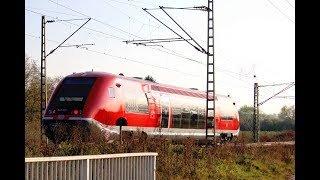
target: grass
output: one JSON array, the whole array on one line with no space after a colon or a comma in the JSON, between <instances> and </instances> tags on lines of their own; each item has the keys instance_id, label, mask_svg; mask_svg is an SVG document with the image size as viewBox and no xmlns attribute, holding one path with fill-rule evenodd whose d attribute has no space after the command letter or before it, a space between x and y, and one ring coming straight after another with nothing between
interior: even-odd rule
<instances>
[{"instance_id":1,"label":"grass","mask_svg":"<svg viewBox=\"0 0 320 180\"><path fill-rule=\"evenodd\" d=\"M234 145L223 144L219 146L208 147L198 146L193 138L188 138L180 144L174 144L167 140L161 137L150 138L152 137L143 138L140 132L135 133L129 138L123 138L123 144L118 138L112 143L106 142L99 133L93 133L91 136L84 139L80 137L75 129L69 142L62 142L59 144L49 144L41 142L40 135L40 125L36 122L26 122L25 127L25 157L39 157L62 156L105 154L140 152L158 152L156 168L156 179L160 180L187 179L287 179L287 177L295 173L295 146L289 145L255 146L246 146L245 143L252 142L252 132L241 132L238 138L232 141L241 142ZM290 141L294 140L295 132L260 132L260 142L277 141Z\"/></svg>"}]
</instances>

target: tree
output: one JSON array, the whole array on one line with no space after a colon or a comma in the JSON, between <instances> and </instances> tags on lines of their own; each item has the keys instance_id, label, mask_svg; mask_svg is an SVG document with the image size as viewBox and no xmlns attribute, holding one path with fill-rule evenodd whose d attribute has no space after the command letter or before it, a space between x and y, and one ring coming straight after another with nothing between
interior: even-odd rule
<instances>
[{"instance_id":1,"label":"tree","mask_svg":"<svg viewBox=\"0 0 320 180\"><path fill-rule=\"evenodd\" d=\"M263 131L275 131L279 130L278 124L279 124L278 118L276 114L269 115L265 114L261 114L263 115L260 115L259 120L260 118L260 130Z\"/></svg>"},{"instance_id":2,"label":"tree","mask_svg":"<svg viewBox=\"0 0 320 180\"><path fill-rule=\"evenodd\" d=\"M143 79L145 80L152 81L150 82L155 82L156 84L156 81L152 76L148 75Z\"/></svg>"},{"instance_id":3,"label":"tree","mask_svg":"<svg viewBox=\"0 0 320 180\"><path fill-rule=\"evenodd\" d=\"M271 114L273 115L263 113L262 111L259 111L260 129L262 131L275 131L294 130L295 128L295 111L294 106L289 107L285 106L283 106L279 114ZM244 131L249 131L253 130L253 112L254 108L251 106L245 106L247 105L243 106L239 109L240 129Z\"/></svg>"},{"instance_id":4,"label":"tree","mask_svg":"<svg viewBox=\"0 0 320 180\"><path fill-rule=\"evenodd\" d=\"M238 114L239 112L240 128L241 130L248 131L252 130L253 126L253 112L254 108L251 106L250 106L245 105L240 108Z\"/></svg>"},{"instance_id":5,"label":"tree","mask_svg":"<svg viewBox=\"0 0 320 180\"><path fill-rule=\"evenodd\" d=\"M39 65L32 59L26 55L25 56L25 120L29 121L32 120L39 120L40 118L40 100L41 96L40 91L41 88L40 85L41 80L40 75L41 77L40 70L40 65ZM56 85L62 78L63 77L47 77L47 97L49 101L49 99Z\"/></svg>"},{"instance_id":6,"label":"tree","mask_svg":"<svg viewBox=\"0 0 320 180\"><path fill-rule=\"evenodd\" d=\"M280 122L279 122L281 130L294 130L295 128L295 106L293 105L291 106L286 106L282 107L280 113L278 115Z\"/></svg>"},{"instance_id":7,"label":"tree","mask_svg":"<svg viewBox=\"0 0 320 180\"><path fill-rule=\"evenodd\" d=\"M288 120L295 121L295 109L294 105L293 105L289 107L287 106L283 106L281 109L280 114L279 112L278 116L281 121Z\"/></svg>"},{"instance_id":8,"label":"tree","mask_svg":"<svg viewBox=\"0 0 320 180\"><path fill-rule=\"evenodd\" d=\"M29 57L25 56L25 116L26 120L39 119L40 119L40 72L38 67L35 61Z\"/></svg>"}]
</instances>

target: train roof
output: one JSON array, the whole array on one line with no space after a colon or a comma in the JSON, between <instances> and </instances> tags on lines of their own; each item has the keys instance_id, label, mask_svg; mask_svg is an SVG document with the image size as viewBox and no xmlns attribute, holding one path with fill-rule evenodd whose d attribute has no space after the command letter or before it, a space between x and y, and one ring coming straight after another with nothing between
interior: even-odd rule
<instances>
[{"instance_id":1,"label":"train roof","mask_svg":"<svg viewBox=\"0 0 320 180\"><path fill-rule=\"evenodd\" d=\"M118 75L106 72L98 72L89 71L85 72L80 72L71 74L66 76L67 77L116 77L122 79L126 79L130 80L135 81L146 83L151 85L152 90L156 90L161 91L171 92L175 90L181 90L190 92L195 93L206 94L206 92L204 91L198 90L194 88L187 88L175 86L167 84L158 83L146 80L142 79L144 78L134 77L130 77L122 75ZM230 97L230 96L218 94L215 95L221 97L226 97L226 98Z\"/></svg>"}]
</instances>

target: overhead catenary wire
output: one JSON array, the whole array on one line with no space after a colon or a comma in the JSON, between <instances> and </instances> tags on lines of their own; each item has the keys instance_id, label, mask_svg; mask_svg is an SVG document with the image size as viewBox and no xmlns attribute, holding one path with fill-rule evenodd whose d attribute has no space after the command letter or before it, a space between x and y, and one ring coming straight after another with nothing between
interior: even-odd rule
<instances>
[{"instance_id":1,"label":"overhead catenary wire","mask_svg":"<svg viewBox=\"0 0 320 180\"><path fill-rule=\"evenodd\" d=\"M291 7L296 8L288 1L290 0L285 0Z\"/></svg>"},{"instance_id":2,"label":"overhead catenary wire","mask_svg":"<svg viewBox=\"0 0 320 180\"><path fill-rule=\"evenodd\" d=\"M199 48L188 41L183 37L171 28L169 27L153 15L149 12L148 12L146 8L143 8L143 10L149 14L151 16L162 24L178 36L183 39L189 44L195 48L197 50L201 52L203 51L200 49Z\"/></svg>"},{"instance_id":3,"label":"overhead catenary wire","mask_svg":"<svg viewBox=\"0 0 320 180\"><path fill-rule=\"evenodd\" d=\"M196 11L200 10L204 11L208 11L208 7L204 6L200 6L186 7L166 7L162 6L158 8L147 8L147 10L158 10L163 8L164 9L173 9L188 10L198 10Z\"/></svg>"},{"instance_id":4,"label":"overhead catenary wire","mask_svg":"<svg viewBox=\"0 0 320 180\"><path fill-rule=\"evenodd\" d=\"M127 14L122 11L118 8L115 7L109 3L105 1L103 1L112 7L116 9L123 14L133 20L142 24L143 25L149 25L147 24L142 22L134 18L133 18ZM151 25L148 26L156 27L157 26Z\"/></svg>"},{"instance_id":5,"label":"overhead catenary wire","mask_svg":"<svg viewBox=\"0 0 320 180\"><path fill-rule=\"evenodd\" d=\"M275 84L274 82L274 84L264 85L258 85L258 87L267 87L274 86L272 87L276 86L289 85L291 86L293 84L295 83L293 82L289 82L287 83L279 83ZM268 94L269 96L270 93L275 94L269 90L269 92L263 95L261 96L268 96L266 94ZM275 98L275 96L272 97ZM264 88L263 90L265 90Z\"/></svg>"},{"instance_id":6,"label":"overhead catenary wire","mask_svg":"<svg viewBox=\"0 0 320 180\"><path fill-rule=\"evenodd\" d=\"M188 73L173 69L160 66L149 64L144 63L133 59L132 58L128 58L114 55L107 53L94 50L86 48L80 47L78 48L81 50L87 50L87 51L99 54L108 56L119 59L130 61L136 63L142 64L167 70L172 71L190 76L200 78L199 75L195 75L195 74ZM252 89L252 87L248 85L247 86L243 86L236 84L231 85L224 82L219 83L221 84L225 84L226 86L230 86L234 88L237 87L239 88ZM221 71L225 73L229 76L233 78L239 80L234 76L231 75L225 72L228 72L223 70L224 69L219 69L219 71ZM28 34L25 35L36 38L41 38L39 37ZM56 43L60 43L58 42L53 40L47 39L47 40ZM242 80L243 83L250 84L247 82ZM250 96L250 94L247 95ZM240 79L239 82L241 81Z\"/></svg>"},{"instance_id":7,"label":"overhead catenary wire","mask_svg":"<svg viewBox=\"0 0 320 180\"><path fill-rule=\"evenodd\" d=\"M269 98L259 103L258 105L261 105L270 99L274 97L284 91L294 86L295 84L296 83L291 83L291 84L282 90L275 94Z\"/></svg>"},{"instance_id":8,"label":"overhead catenary wire","mask_svg":"<svg viewBox=\"0 0 320 180\"><path fill-rule=\"evenodd\" d=\"M156 9L162 9L163 10L162 7L160 6L160 8L154 8L153 10L156 10ZM137 45L142 45L142 43L136 43ZM124 41L128 43L129 41ZM184 9L184 8L181 8L181 9ZM147 10L150 10L150 9L147 9ZM178 23L175 22L176 24ZM170 16L168 15L172 19ZM232 73L234 73L233 71ZM167 7L170 8L170 7ZM201 46L199 45L199 46ZM202 7L201 7L202 8ZM145 8L146 9L146 8ZM174 21L174 20L173 20ZM179 26L179 25L178 26ZM181 28L181 27L180 27ZM170 29L170 28L169 29Z\"/></svg>"},{"instance_id":9,"label":"overhead catenary wire","mask_svg":"<svg viewBox=\"0 0 320 180\"><path fill-rule=\"evenodd\" d=\"M164 49L168 51L169 51L171 52L167 52L157 48L154 48L146 46L146 47L159 51L172 55L178 57L188 60L196 62L198 62L198 61L191 58L189 58L178 53L172 50L168 49L164 47L161 47ZM94 32L108 36L110 36L117 39L124 40L126 39L120 37L108 34L101 31L96 30L91 28L85 27L82 28L87 29ZM79 26L80 25L69 22L65 22L59 21L59 23L67 23L75 26ZM31 12L34 13L41 15L45 15L43 14L26 9L26 10ZM54 17L47 15L46 16L53 18L54 18Z\"/></svg>"},{"instance_id":10,"label":"overhead catenary wire","mask_svg":"<svg viewBox=\"0 0 320 180\"><path fill-rule=\"evenodd\" d=\"M143 1L130 0L130 1L142 4L155 6L155 4L142 2Z\"/></svg>"},{"instance_id":11,"label":"overhead catenary wire","mask_svg":"<svg viewBox=\"0 0 320 180\"><path fill-rule=\"evenodd\" d=\"M192 74L188 73L173 69L160 66L158 66L146 63L129 58L118 56L107 53L94 50L81 48L84 50L85 50L96 53L112 57L125 60L137 63L146 65L159 68L168 70L180 73L187 75L192 75L190 76L198 77L199 75ZM35 36L27 34L26 35L31 37L40 38L40 37ZM57 41L49 40L50 41L57 43L58 43Z\"/></svg>"},{"instance_id":12,"label":"overhead catenary wire","mask_svg":"<svg viewBox=\"0 0 320 180\"><path fill-rule=\"evenodd\" d=\"M80 47L79 49L83 50L87 50L87 51L112 57L119 59L130 61L137 63L142 64L167 70L176 72L190 76L196 77L200 77L201 76L193 74L182 72L183 71L178 71L174 69L158 66L157 65L147 64L133 59L114 55L107 53L89 49ZM242 81L242 82L247 84L247 86L242 86L234 84L233 83L233 88L234 86L248 89L252 89L251 85L249 82L242 80L240 80L236 77L230 74L236 74L236 73L222 68L216 67L218 71L220 71L224 73L228 76L237 80L240 82ZM28 34L25 34L25 35L36 38L41 38L36 36ZM47 41L50 41L56 43L60 43L58 42L53 40L47 39ZM192 61L199 63L198 61L190 59ZM173 54L168 52L167 52L163 51L164 53ZM226 83L222 82L220 83L224 84ZM68 44L66 45L73 46L69 44ZM151 47L150 47L152 49L156 49ZM205 66L204 64L201 65ZM161 49L160 51L162 51Z\"/></svg>"},{"instance_id":13,"label":"overhead catenary wire","mask_svg":"<svg viewBox=\"0 0 320 180\"><path fill-rule=\"evenodd\" d=\"M129 42L134 44L137 45L141 45L148 46L144 43L133 43L136 41L148 41L146 40L131 40L133 41L128 40L130 41L125 41L123 42L129 43ZM194 8L203 8L203 6L199 6L201 7L191 7ZM166 43L167 41L161 41ZM148 42L151 43L156 43L154 42ZM173 42L169 40L168 41L169 42ZM180 40L175 40L178 41L182 41ZM163 46L160 47L165 48ZM180 57L182 56L180 55L179 55ZM114 1L117 2L119 1ZM119 2L122 3L124 2ZM124 3L127 4L129 3ZM145 25L144 23L143 25ZM181 39L180 37L179 39ZM152 41L151 39L150 41ZM189 57L188 59L190 59Z\"/></svg>"},{"instance_id":14,"label":"overhead catenary wire","mask_svg":"<svg viewBox=\"0 0 320 180\"><path fill-rule=\"evenodd\" d=\"M262 87L273 86L286 85L294 83L295 82L290 82L286 83L275 84L267 85L259 85L259 87Z\"/></svg>"},{"instance_id":15,"label":"overhead catenary wire","mask_svg":"<svg viewBox=\"0 0 320 180\"><path fill-rule=\"evenodd\" d=\"M152 43L167 42L183 41L185 41L181 38L163 38L159 39L149 39L133 40L127 40L122 42L126 42L127 44L130 43L135 43L139 42L148 43ZM190 40L192 39L188 39L186 40Z\"/></svg>"},{"instance_id":16,"label":"overhead catenary wire","mask_svg":"<svg viewBox=\"0 0 320 180\"><path fill-rule=\"evenodd\" d=\"M91 52L94 52L100 54L106 55L112 57L119 58L117 59L122 59L135 62L139 62L140 64L145 64L143 63L139 61L135 60L134 60L130 58L127 58L113 55L102 52L96 51L97 50L84 49ZM147 65L160 68L165 69L172 71L177 71L169 68L165 68L163 67L150 64L146 64L144 65ZM178 72L180 73L196 77L199 77L199 75L196 75L192 74L179 71ZM40 38L40 37L35 36L27 34L26 35L31 37ZM238 79L235 76L229 75L227 73L227 75L236 79ZM48 41L55 42L55 43L59 43L59 42L48 39ZM218 69L223 72L227 72L228 71L223 71L225 70L221 68ZM243 86L245 88L250 89L252 88L248 86L246 87ZM248 83L248 82L242 80L243 82Z\"/></svg>"},{"instance_id":17,"label":"overhead catenary wire","mask_svg":"<svg viewBox=\"0 0 320 180\"><path fill-rule=\"evenodd\" d=\"M99 32L99 34L104 33L102 34L108 35L108 34L101 32ZM159 50L159 48L155 49L157 48L151 48L154 49ZM239 78L233 77L234 78L238 79ZM221 71L225 71L223 70L221 69ZM117 37L118 39L120 38L118 37ZM234 73L236 72L231 72ZM41 14L40 12L39 14ZM78 24L77 26L79 26ZM86 29L88 29L87 27ZM93 28L92 30L94 30ZM96 30L95 32L97 32ZM165 52L164 50L163 52ZM167 51L166 53L168 53ZM123 39L123 38L122 37L122 39ZM172 54L173 54L173 53L172 52Z\"/></svg>"},{"instance_id":18,"label":"overhead catenary wire","mask_svg":"<svg viewBox=\"0 0 320 180\"><path fill-rule=\"evenodd\" d=\"M46 55L46 57L50 55L51 54L65 42L72 36L80 29L92 19L90 18L82 25L74 32L68 37L60 44L54 49L50 51L50 53Z\"/></svg>"},{"instance_id":19,"label":"overhead catenary wire","mask_svg":"<svg viewBox=\"0 0 320 180\"><path fill-rule=\"evenodd\" d=\"M279 8L273 3L269 0L266 0L274 7L283 15L289 20L293 23L295 24L295 22L288 16L279 9L281 8Z\"/></svg>"},{"instance_id":20,"label":"overhead catenary wire","mask_svg":"<svg viewBox=\"0 0 320 180\"><path fill-rule=\"evenodd\" d=\"M134 60L133 59L119 56L112 55L107 53L97 51L88 49L85 49L85 50L93 52L100 54L106 55L112 57L125 60L137 63L146 65L154 67L168 70L176 72L187 75L194 76L200 76L198 75L192 74L180 71L175 69L167 68L162 66L158 66L146 63L140 61Z\"/></svg>"},{"instance_id":21,"label":"overhead catenary wire","mask_svg":"<svg viewBox=\"0 0 320 180\"><path fill-rule=\"evenodd\" d=\"M195 10L208 11L208 7L204 6L200 6L186 7L179 8L175 7L166 7L162 6L162 9L174 9L189 10Z\"/></svg>"},{"instance_id":22,"label":"overhead catenary wire","mask_svg":"<svg viewBox=\"0 0 320 180\"><path fill-rule=\"evenodd\" d=\"M100 31L90 28L86 27L83 27L83 28L91 31L94 32L105 35L109 37L112 37L116 39L125 40L125 38L120 37L113 35ZM44 15L53 19L59 19L52 16L45 14L44 14L37 12L27 9L24 10L37 14L42 15ZM66 21L57 21L60 23L64 23L62 24L66 23L79 27L80 25Z\"/></svg>"},{"instance_id":23,"label":"overhead catenary wire","mask_svg":"<svg viewBox=\"0 0 320 180\"><path fill-rule=\"evenodd\" d=\"M295 96L276 96L272 98L278 98L291 99L295 99Z\"/></svg>"},{"instance_id":24,"label":"overhead catenary wire","mask_svg":"<svg viewBox=\"0 0 320 180\"><path fill-rule=\"evenodd\" d=\"M70 10L77 13L82 15L85 16L89 17L89 16L82 13L78 11L72 9L68 7L52 1L53 0L49 0L49 1L54 3L60 6ZM197 50L201 52L202 51L195 46L190 43L190 44L196 48ZM92 18L90 19L92 19L104 24L103 22L96 20L98 19ZM138 36L134 35L133 36L141 38ZM126 32L127 34L131 34L132 35L131 33ZM111 26L110 24L109 26ZM121 31L123 31L122 29Z\"/></svg>"},{"instance_id":25,"label":"overhead catenary wire","mask_svg":"<svg viewBox=\"0 0 320 180\"><path fill-rule=\"evenodd\" d=\"M143 8L142 6L138 6L131 3L116 1L118 0L108 0L110 1L117 2L115 3L125 4L131 6L132 6L136 9L139 10L138 12L142 15L146 17L147 17L146 14L141 12L140 10ZM146 25L154 27L153 25L147 24L143 24ZM159 28L158 26L157 28Z\"/></svg>"},{"instance_id":26,"label":"overhead catenary wire","mask_svg":"<svg viewBox=\"0 0 320 180\"><path fill-rule=\"evenodd\" d=\"M113 26L109 24L95 18L93 18L91 17L91 19L102 24L114 29L118 31L119 32L134 36L135 37L141 38L142 40L142 38L131 33L123 30L119 28ZM89 17L91 16L89 16L85 14L75 10L66 6L62 5L59 3L57 3L51 0L48 0L51 2L65 8L77 13L87 17Z\"/></svg>"},{"instance_id":27,"label":"overhead catenary wire","mask_svg":"<svg viewBox=\"0 0 320 180\"><path fill-rule=\"evenodd\" d=\"M115 0L109 0L111 1L123 4L125 4L133 6L137 8L143 8L140 6L138 6L134 4L126 3L128 2L123 2Z\"/></svg>"},{"instance_id":28,"label":"overhead catenary wire","mask_svg":"<svg viewBox=\"0 0 320 180\"><path fill-rule=\"evenodd\" d=\"M222 72L225 73L226 73L226 75L242 82L247 84L247 86L244 86L236 85L237 87L240 87L248 89L252 89L251 84L250 86L249 82L242 80L240 80L236 77L232 75L231 74L234 74L236 73L234 72L217 67L217 70ZM136 60L134 60L130 58L123 57L117 56L110 54L106 54L108 53L101 52L94 50L87 49L85 48L81 48L81 49L96 53L105 55L116 58L126 60L135 62L139 62L141 64L145 64ZM164 67L148 64L149 65L155 67L172 71L176 71L175 72L177 71L169 68L162 68ZM196 75L179 71L177 72L180 73L195 77L201 77L198 75ZM25 35L36 38L41 38L39 37L27 34ZM56 43L60 43L58 42L53 40L47 39L47 40ZM226 83L222 82L220 83L224 84ZM205 66L204 63L203 66ZM230 74L229 74L227 73L232 73ZM164 52L167 53L169 52ZM233 85L234 86L235 86L235 84ZM152 49L154 49L153 47Z\"/></svg>"},{"instance_id":29,"label":"overhead catenary wire","mask_svg":"<svg viewBox=\"0 0 320 180\"><path fill-rule=\"evenodd\" d=\"M120 9L113 6L109 3L104 1L106 3L113 7L119 11L123 14L129 17L129 18L134 20L142 24L142 25L139 31L137 32L140 32L142 27L145 25L148 25L152 27L156 27L156 26L148 24L146 24L135 19L136 18L130 18L132 17L128 15L120 10ZM125 4L131 5L132 4L117 1L115 0L110 0L112 1ZM155 30L160 27L159 25ZM140 10L144 7L142 7L138 10ZM140 6L135 6L138 7Z\"/></svg>"},{"instance_id":30,"label":"overhead catenary wire","mask_svg":"<svg viewBox=\"0 0 320 180\"><path fill-rule=\"evenodd\" d=\"M201 64L202 64L202 63L194 59L187 57L176 52L172 50L168 49L164 47L161 47L161 48L166 50L167 51L160 50L162 49L157 49L149 47L152 49L160 51L165 53L168 54L178 57L191 61Z\"/></svg>"},{"instance_id":31,"label":"overhead catenary wire","mask_svg":"<svg viewBox=\"0 0 320 180\"><path fill-rule=\"evenodd\" d=\"M62 45L59 47L78 47L76 48L89 45L95 45L93 44L81 44L79 45L66 45L62 46Z\"/></svg>"},{"instance_id":32,"label":"overhead catenary wire","mask_svg":"<svg viewBox=\"0 0 320 180\"><path fill-rule=\"evenodd\" d=\"M198 45L198 48L195 47L197 50L201 52L206 54L208 53L202 46L198 44L198 42L193 39L179 24L166 12L162 6L159 6L162 11L165 12L166 15L169 16L170 19L175 22L176 25L187 34L192 41Z\"/></svg>"},{"instance_id":33,"label":"overhead catenary wire","mask_svg":"<svg viewBox=\"0 0 320 180\"><path fill-rule=\"evenodd\" d=\"M52 12L53 13L66 15L71 16L80 17L77 15L71 14L62 12L54 11L45 9L30 7L31 6L27 6L24 8L28 9L41 10L39 11Z\"/></svg>"},{"instance_id":34,"label":"overhead catenary wire","mask_svg":"<svg viewBox=\"0 0 320 180\"><path fill-rule=\"evenodd\" d=\"M205 6L200 6L186 7L182 8L168 7L160 6L164 9L175 9L190 10L195 10L199 11L200 10L204 11L208 11L208 8ZM147 10L158 10L162 8L160 8L147 8ZM198 39L204 43L205 43L205 41L195 35L192 36L194 36ZM187 30L189 29L185 28L183 29L187 29ZM200 44L199 46L201 47Z\"/></svg>"},{"instance_id":35,"label":"overhead catenary wire","mask_svg":"<svg viewBox=\"0 0 320 180\"><path fill-rule=\"evenodd\" d=\"M80 19L71 19L63 20L57 19L59 20L47 20L48 23L56 22L65 21L65 22L68 21L83 20L87 20L91 18L82 18Z\"/></svg>"},{"instance_id":36,"label":"overhead catenary wire","mask_svg":"<svg viewBox=\"0 0 320 180\"><path fill-rule=\"evenodd\" d=\"M96 19L97 18L91 18L91 19L103 24L111 27L127 34L131 35L135 37L139 37L137 38L144 39L140 37L133 34L129 32L124 31L120 29L105 23L101 21ZM49 0L49 1L54 3L60 6L70 10L77 13L82 15L85 16L89 17L89 16L85 14L78 11L74 10L73 9L68 7L52 1L53 0ZM197 49L197 48L195 45L194 47ZM199 51L201 50L199 49L198 49Z\"/></svg>"}]
</instances>

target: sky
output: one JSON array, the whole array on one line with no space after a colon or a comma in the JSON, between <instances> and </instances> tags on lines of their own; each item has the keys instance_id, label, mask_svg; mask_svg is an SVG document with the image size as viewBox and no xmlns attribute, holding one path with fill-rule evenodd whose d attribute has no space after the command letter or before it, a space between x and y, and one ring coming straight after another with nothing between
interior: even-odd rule
<instances>
[{"instance_id":1,"label":"sky","mask_svg":"<svg viewBox=\"0 0 320 180\"><path fill-rule=\"evenodd\" d=\"M190 39L188 33L202 48L207 49L207 11L183 9L191 7L208 6L208 0L93 0L89 1L81 0L25 0L25 54L41 65L41 19L43 15L47 21L54 20L45 24L46 41L45 39L47 77L65 76L75 72L94 71L99 71L117 74L122 73L126 76L143 78L150 74L159 83L172 85L187 88L197 88L202 91L206 90L206 66L207 56L193 47L186 41L176 41L157 43L149 43L145 45L135 45L140 40L146 40L178 38ZM214 28L215 94L230 95L234 100L238 108L245 105L254 106L254 82L259 84L259 102L266 102L259 106L259 111L268 114L278 114L283 106L290 106L295 105L295 86L286 89L290 83L295 82L295 0L214 0ZM158 6L179 8L178 9L166 8L164 13ZM268 99L275 95L275 98Z\"/></svg>"}]
</instances>

